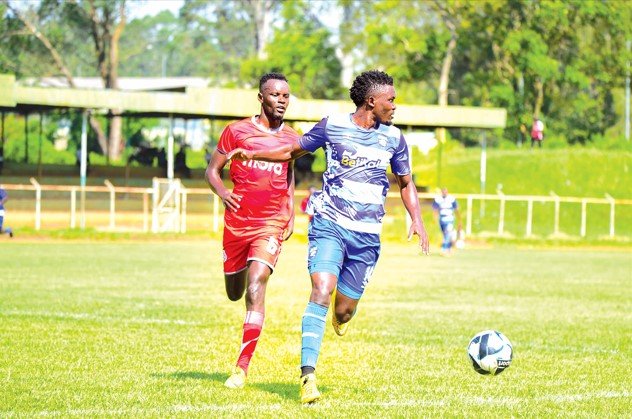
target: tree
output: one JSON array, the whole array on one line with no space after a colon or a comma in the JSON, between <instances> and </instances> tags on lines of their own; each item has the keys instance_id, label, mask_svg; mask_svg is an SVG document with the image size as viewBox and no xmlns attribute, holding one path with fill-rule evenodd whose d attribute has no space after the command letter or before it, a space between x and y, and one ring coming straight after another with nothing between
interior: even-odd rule
<instances>
[{"instance_id":1,"label":"tree","mask_svg":"<svg viewBox=\"0 0 632 419\"><path fill-rule=\"evenodd\" d=\"M311 10L308 2L296 1L285 3L282 10L283 26L275 30L272 42L267 45L268 59L262 60L254 57L244 63L242 67L242 76L252 85L256 85L261 74L270 71L281 72L285 74L295 95L306 98L331 99L336 99L341 97L342 90L340 84L341 65L336 57L335 48L329 41L331 34L318 20ZM309 79L309 83L304 82Z\"/></svg>"},{"instance_id":2,"label":"tree","mask_svg":"<svg viewBox=\"0 0 632 419\"><path fill-rule=\"evenodd\" d=\"M439 78L438 91L438 102L439 106L448 106L448 90L453 61L462 20L466 19L468 7L468 3L459 1L443 2L435 0L433 4L449 34L449 39L446 45ZM437 131L437 136L440 143L445 143L446 139L446 135L445 128L439 128Z\"/></svg>"},{"instance_id":3,"label":"tree","mask_svg":"<svg viewBox=\"0 0 632 419\"><path fill-rule=\"evenodd\" d=\"M267 58L266 51L266 47L269 37L273 18L272 14L280 2L279 0L245 0L246 8L247 12L249 13L255 29L255 42L256 54L258 59L263 59Z\"/></svg>"},{"instance_id":4,"label":"tree","mask_svg":"<svg viewBox=\"0 0 632 419\"><path fill-rule=\"evenodd\" d=\"M436 87L437 80L436 74L425 67L416 64L430 52L428 42L431 32L426 27L431 23L437 21L427 2L411 2L403 0L383 0L370 2L354 0L339 0L344 12L339 32L341 49L344 54L351 54L355 57L360 57L353 66L356 75L362 71L373 69L386 71L397 80L397 90L398 102L423 104L437 101Z\"/></svg>"},{"instance_id":5,"label":"tree","mask_svg":"<svg viewBox=\"0 0 632 419\"><path fill-rule=\"evenodd\" d=\"M375 67L386 70L398 80L398 96L408 102L415 98L429 98L423 86L436 86L436 97L430 100L443 104L504 107L508 109L508 133L518 132L519 123L529 124L534 115L546 118L549 133L559 131L571 142L586 142L615 122L612 93L615 86L621 86L626 61L630 54L625 51L625 40L632 38L631 8L627 2L575 1L558 2L537 0L528 2L509 0L456 0L429 2L376 1L371 3L342 0L340 4L353 10L355 24L342 40L348 48L352 47L362 51L366 68ZM477 132L451 131L465 142L476 141Z\"/></svg>"},{"instance_id":6,"label":"tree","mask_svg":"<svg viewBox=\"0 0 632 419\"><path fill-rule=\"evenodd\" d=\"M211 77L211 83L218 85L230 86L244 83L240 70L243 62L254 56L261 60L265 59L266 46L269 41L270 30L275 22L280 4L280 0L244 0L225 2L211 2L198 0L186 1L180 12L183 32L177 35L181 39L195 39L196 49L209 43L207 62L210 66L210 71L205 74ZM194 60L199 60L199 55L193 50Z\"/></svg>"},{"instance_id":7,"label":"tree","mask_svg":"<svg viewBox=\"0 0 632 419\"><path fill-rule=\"evenodd\" d=\"M65 79L70 87L76 87L71 68L68 63L76 49L70 49L84 43L85 34L90 34L93 46L93 65L103 82L105 88L118 89L119 41L126 24L125 0L110 1L104 0L78 0L63 2L56 0L44 0L39 3L37 10L30 8L23 10L8 0L2 0L14 17L22 23L23 27L44 46L54 65ZM119 159L124 145L121 138L121 125L120 110L110 110L111 116L108 136L107 138L98 120L91 116L90 125L97 135L99 144L103 153L107 153L110 158Z\"/></svg>"},{"instance_id":8,"label":"tree","mask_svg":"<svg viewBox=\"0 0 632 419\"><path fill-rule=\"evenodd\" d=\"M490 104L508 108L508 132L518 132L519 123L530 123L532 117L544 117L549 127L561 133L571 142L586 142L614 122L611 95L612 89L622 81L625 52L625 39L630 36L630 9L624 2L521 2L492 0L476 3L471 15L470 24L461 36L463 42L458 52L463 57L455 77L459 92L473 105Z\"/></svg>"}]
</instances>

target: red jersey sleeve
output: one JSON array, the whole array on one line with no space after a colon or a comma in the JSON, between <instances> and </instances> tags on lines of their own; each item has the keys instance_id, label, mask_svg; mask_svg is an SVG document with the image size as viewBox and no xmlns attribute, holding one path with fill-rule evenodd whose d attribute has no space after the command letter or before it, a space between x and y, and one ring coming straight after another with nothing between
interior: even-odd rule
<instances>
[{"instance_id":1,"label":"red jersey sleeve","mask_svg":"<svg viewBox=\"0 0 632 419\"><path fill-rule=\"evenodd\" d=\"M218 151L223 154L227 154L238 146L236 144L237 140L229 124L223 131L220 137L217 148Z\"/></svg>"}]
</instances>

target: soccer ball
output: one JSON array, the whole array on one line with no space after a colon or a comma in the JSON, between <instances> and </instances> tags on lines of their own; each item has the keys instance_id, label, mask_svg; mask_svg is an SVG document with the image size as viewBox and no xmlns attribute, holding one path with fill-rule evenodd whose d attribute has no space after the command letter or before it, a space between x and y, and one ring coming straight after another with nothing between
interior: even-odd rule
<instances>
[{"instance_id":1,"label":"soccer ball","mask_svg":"<svg viewBox=\"0 0 632 419\"><path fill-rule=\"evenodd\" d=\"M475 335L471 340L467 349L468 355L476 372L485 375L497 375L510 366L513 355L513 348L511 342L502 333L492 330L486 330Z\"/></svg>"}]
</instances>

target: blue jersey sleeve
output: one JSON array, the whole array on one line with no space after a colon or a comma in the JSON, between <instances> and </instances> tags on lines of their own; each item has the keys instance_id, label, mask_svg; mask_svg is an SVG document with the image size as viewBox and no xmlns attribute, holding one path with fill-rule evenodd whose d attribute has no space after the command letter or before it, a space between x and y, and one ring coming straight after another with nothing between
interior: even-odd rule
<instances>
[{"instance_id":1,"label":"blue jersey sleeve","mask_svg":"<svg viewBox=\"0 0 632 419\"><path fill-rule=\"evenodd\" d=\"M316 150L325 146L327 139L326 129L327 123L327 118L324 118L319 122L307 133L302 136L298 141L299 144L302 149L310 152L314 152Z\"/></svg>"},{"instance_id":2,"label":"blue jersey sleeve","mask_svg":"<svg viewBox=\"0 0 632 419\"><path fill-rule=\"evenodd\" d=\"M394 174L399 175L406 175L411 173L411 170L409 160L408 148L405 140L403 134L400 137L399 143L391 159L391 169Z\"/></svg>"}]
</instances>

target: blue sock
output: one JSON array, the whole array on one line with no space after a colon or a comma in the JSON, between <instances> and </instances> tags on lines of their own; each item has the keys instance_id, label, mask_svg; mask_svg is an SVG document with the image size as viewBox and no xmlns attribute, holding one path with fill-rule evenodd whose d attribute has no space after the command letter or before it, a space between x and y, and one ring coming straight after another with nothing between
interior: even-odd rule
<instances>
[{"instance_id":1,"label":"blue sock","mask_svg":"<svg viewBox=\"0 0 632 419\"><path fill-rule=\"evenodd\" d=\"M328 307L319 305L309 301L302 319L302 340L301 363L301 367L309 366L315 369L325 329L326 318Z\"/></svg>"}]
</instances>

